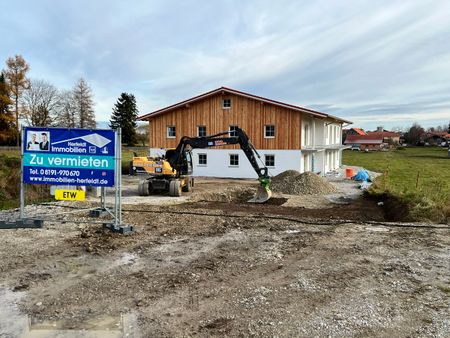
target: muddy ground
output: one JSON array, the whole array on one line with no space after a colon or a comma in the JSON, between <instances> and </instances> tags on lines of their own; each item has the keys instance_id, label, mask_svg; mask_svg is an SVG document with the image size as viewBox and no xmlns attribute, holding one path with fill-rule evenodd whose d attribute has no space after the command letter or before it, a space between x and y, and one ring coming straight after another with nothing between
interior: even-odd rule
<instances>
[{"instance_id":1,"label":"muddy ground","mask_svg":"<svg viewBox=\"0 0 450 338\"><path fill-rule=\"evenodd\" d=\"M362 199L354 183L344 181L337 183L340 193L332 196L277 196L267 205L248 205L245 200L254 183L249 181L209 180L198 182L194 194L173 200L164 196L147 198L135 196L135 178L125 178L124 223L135 225L136 231L128 236L112 233L83 211L72 210L70 203L27 207L27 214L45 214L44 218L60 219L67 222L46 222L44 229L1 230L0 251L0 337L245 337L450 337L450 227L443 225L415 224L411 226L384 223L386 214L376 201ZM225 190L231 187L244 188L233 195L232 201L222 202ZM13 217L15 212L1 212L2 219Z\"/></svg>"}]
</instances>

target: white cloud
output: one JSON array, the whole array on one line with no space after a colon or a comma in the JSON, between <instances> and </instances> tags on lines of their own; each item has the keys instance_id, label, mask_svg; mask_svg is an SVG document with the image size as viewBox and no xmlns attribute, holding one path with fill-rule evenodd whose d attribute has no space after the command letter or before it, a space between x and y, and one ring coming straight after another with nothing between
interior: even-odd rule
<instances>
[{"instance_id":1,"label":"white cloud","mask_svg":"<svg viewBox=\"0 0 450 338\"><path fill-rule=\"evenodd\" d=\"M250 1L226 0L210 2L186 1L134 1L133 5L123 2L81 0L77 2L42 1L38 3L8 2L0 15L0 20L5 23L0 29L0 34L5 37L0 52L0 60L20 51L32 66L31 76L50 80L60 87L69 87L82 75L94 88L97 117L101 120L109 119L112 107L121 92L135 93L141 114L223 85L296 104L321 107L331 113L355 120L365 128L381 120L405 123L425 120L418 115L425 111L430 120L450 119L450 103L447 98L450 91L450 28L447 17L450 12L450 2L421 0L361 2L349 1Z\"/></svg>"}]
</instances>

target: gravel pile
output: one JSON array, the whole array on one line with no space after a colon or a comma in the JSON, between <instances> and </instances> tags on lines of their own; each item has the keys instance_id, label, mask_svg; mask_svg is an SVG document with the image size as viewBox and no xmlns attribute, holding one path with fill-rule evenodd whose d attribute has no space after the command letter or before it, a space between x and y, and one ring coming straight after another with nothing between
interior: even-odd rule
<instances>
[{"instance_id":1,"label":"gravel pile","mask_svg":"<svg viewBox=\"0 0 450 338\"><path fill-rule=\"evenodd\" d=\"M271 191L279 193L293 195L316 195L333 193L337 191L334 186L323 178L311 172L306 172L301 174L297 171L293 170L287 170L272 178L271 183Z\"/></svg>"}]
</instances>

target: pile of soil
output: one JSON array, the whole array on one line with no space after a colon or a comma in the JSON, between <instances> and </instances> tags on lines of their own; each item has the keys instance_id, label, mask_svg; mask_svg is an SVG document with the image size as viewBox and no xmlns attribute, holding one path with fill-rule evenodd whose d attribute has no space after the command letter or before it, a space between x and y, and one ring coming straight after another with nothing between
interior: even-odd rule
<instances>
[{"instance_id":1,"label":"pile of soil","mask_svg":"<svg viewBox=\"0 0 450 338\"><path fill-rule=\"evenodd\" d=\"M334 186L323 178L311 172L306 172L301 174L297 171L293 170L287 170L272 178L271 185L271 191L279 193L293 195L312 195L327 194L336 192L337 190Z\"/></svg>"}]
</instances>

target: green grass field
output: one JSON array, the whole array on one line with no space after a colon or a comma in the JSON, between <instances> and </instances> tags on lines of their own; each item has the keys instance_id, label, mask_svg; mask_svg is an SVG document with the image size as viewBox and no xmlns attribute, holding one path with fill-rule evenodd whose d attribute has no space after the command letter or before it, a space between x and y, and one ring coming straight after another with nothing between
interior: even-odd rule
<instances>
[{"instance_id":1,"label":"green grass field","mask_svg":"<svg viewBox=\"0 0 450 338\"><path fill-rule=\"evenodd\" d=\"M374 194L388 193L400 198L410 205L412 216L417 219L428 219L447 222L450 218L450 159L447 154L447 149L435 147L414 147L384 152L373 152L343 151L343 164L363 167L369 170L384 173L376 181L370 192Z\"/></svg>"}]
</instances>

